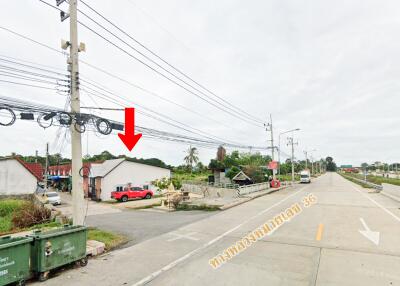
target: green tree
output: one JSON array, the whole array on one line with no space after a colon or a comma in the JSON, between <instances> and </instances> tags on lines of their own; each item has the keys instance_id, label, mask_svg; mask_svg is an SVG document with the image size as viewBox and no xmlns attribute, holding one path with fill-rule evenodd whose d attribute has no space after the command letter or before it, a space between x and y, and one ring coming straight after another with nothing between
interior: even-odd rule
<instances>
[{"instance_id":1,"label":"green tree","mask_svg":"<svg viewBox=\"0 0 400 286\"><path fill-rule=\"evenodd\" d=\"M232 180L233 177L237 175L240 171L240 168L236 167L238 166L234 166L230 168L226 173L226 177L227 177Z\"/></svg>"},{"instance_id":2,"label":"green tree","mask_svg":"<svg viewBox=\"0 0 400 286\"><path fill-rule=\"evenodd\" d=\"M328 156L326 159L326 170L329 171L333 171L333 172L337 170L337 167L335 162L334 162L332 157Z\"/></svg>"},{"instance_id":3,"label":"green tree","mask_svg":"<svg viewBox=\"0 0 400 286\"><path fill-rule=\"evenodd\" d=\"M197 148L195 147L191 147L191 145L187 151L187 155L184 158L184 160L188 166L190 166L191 173L193 170L193 164L195 164L199 161L198 152Z\"/></svg>"}]
</instances>

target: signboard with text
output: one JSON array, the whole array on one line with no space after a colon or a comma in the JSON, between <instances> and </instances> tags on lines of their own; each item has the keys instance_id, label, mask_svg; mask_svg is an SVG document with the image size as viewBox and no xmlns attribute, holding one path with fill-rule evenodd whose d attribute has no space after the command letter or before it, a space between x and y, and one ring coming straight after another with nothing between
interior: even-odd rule
<instances>
[{"instance_id":1,"label":"signboard with text","mask_svg":"<svg viewBox=\"0 0 400 286\"><path fill-rule=\"evenodd\" d=\"M268 163L268 169L274 170L278 169L278 162L276 161L272 161Z\"/></svg>"}]
</instances>

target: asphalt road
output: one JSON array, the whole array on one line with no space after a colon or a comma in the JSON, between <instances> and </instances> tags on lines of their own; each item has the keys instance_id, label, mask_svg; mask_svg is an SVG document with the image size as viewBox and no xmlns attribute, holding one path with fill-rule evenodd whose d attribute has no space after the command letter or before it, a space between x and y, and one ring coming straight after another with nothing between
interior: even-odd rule
<instances>
[{"instance_id":1,"label":"asphalt road","mask_svg":"<svg viewBox=\"0 0 400 286\"><path fill-rule=\"evenodd\" d=\"M116 213L104 214L88 216L86 220L87 225L122 234L128 237L129 241L122 247L127 247L158 236L162 234L167 233L184 226L195 222L215 214L215 212L189 211L169 212L159 212L152 210L126 210Z\"/></svg>"},{"instance_id":2,"label":"asphalt road","mask_svg":"<svg viewBox=\"0 0 400 286\"><path fill-rule=\"evenodd\" d=\"M356 285L371 286L400 285L400 203L375 193L371 193L335 174L330 173L322 176L309 185L290 188L259 198L244 204L131 246L92 260L86 268L68 271L42 285L128 285L132 286L145 285L311 285L325 286L329 285L352 286ZM260 236L259 240L252 242L248 239L240 252L230 257L223 255L224 263L219 260L219 267L214 270L212 261L227 248L238 243L245 236L265 223L274 231L264 232L265 236ZM314 203L307 207L303 198L312 198Z\"/></svg>"}]
</instances>

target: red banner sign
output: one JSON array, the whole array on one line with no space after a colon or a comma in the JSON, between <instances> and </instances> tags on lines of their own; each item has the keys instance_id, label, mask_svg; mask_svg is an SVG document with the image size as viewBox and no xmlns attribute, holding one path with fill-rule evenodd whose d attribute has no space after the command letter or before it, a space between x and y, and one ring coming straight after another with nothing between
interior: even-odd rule
<instances>
[{"instance_id":1,"label":"red banner sign","mask_svg":"<svg viewBox=\"0 0 400 286\"><path fill-rule=\"evenodd\" d=\"M278 169L278 162L276 161L271 161L270 163L269 161L268 168L269 169L274 170Z\"/></svg>"}]
</instances>

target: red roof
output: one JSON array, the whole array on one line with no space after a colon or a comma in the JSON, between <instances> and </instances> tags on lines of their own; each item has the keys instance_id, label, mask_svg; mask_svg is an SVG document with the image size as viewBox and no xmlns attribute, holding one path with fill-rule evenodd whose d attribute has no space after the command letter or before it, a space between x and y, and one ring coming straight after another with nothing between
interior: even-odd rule
<instances>
[{"instance_id":1,"label":"red roof","mask_svg":"<svg viewBox=\"0 0 400 286\"><path fill-rule=\"evenodd\" d=\"M65 164L61 165L57 165L49 166L49 174L54 175L65 176L69 176L69 174L71 170L71 164ZM82 175L86 177L89 175L90 167L91 167L91 163L87 162L85 163L83 163L83 173Z\"/></svg>"},{"instance_id":2,"label":"red roof","mask_svg":"<svg viewBox=\"0 0 400 286\"><path fill-rule=\"evenodd\" d=\"M38 181L42 181L43 179L43 177L44 169L40 163L28 163L17 157L14 158L25 167L30 173L36 177Z\"/></svg>"}]
</instances>

